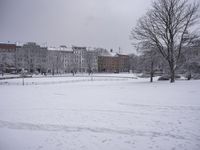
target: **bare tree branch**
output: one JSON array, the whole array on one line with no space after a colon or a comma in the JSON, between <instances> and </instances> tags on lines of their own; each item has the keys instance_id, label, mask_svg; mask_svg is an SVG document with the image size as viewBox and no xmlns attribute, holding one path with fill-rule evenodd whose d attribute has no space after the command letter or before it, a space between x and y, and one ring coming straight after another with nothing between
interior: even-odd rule
<instances>
[{"instance_id":1,"label":"bare tree branch","mask_svg":"<svg viewBox=\"0 0 200 150\"><path fill-rule=\"evenodd\" d=\"M182 47L192 42L197 36L192 34L192 27L196 24L199 19L199 15L198 13L199 7L199 3L190 3L186 0L157 0L152 3L152 8L147 12L145 16L141 17L138 22L136 27L132 30L131 35L134 41L134 45L137 45L139 49L147 49L148 46L155 47L158 52L168 61L171 72L171 82L174 82L174 75L176 67L182 51Z\"/></svg>"}]
</instances>

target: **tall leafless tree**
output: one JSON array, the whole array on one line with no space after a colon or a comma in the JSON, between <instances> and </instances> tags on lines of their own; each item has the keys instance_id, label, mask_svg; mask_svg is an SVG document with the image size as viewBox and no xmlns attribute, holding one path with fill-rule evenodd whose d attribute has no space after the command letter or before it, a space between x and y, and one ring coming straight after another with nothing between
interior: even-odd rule
<instances>
[{"instance_id":1,"label":"tall leafless tree","mask_svg":"<svg viewBox=\"0 0 200 150\"><path fill-rule=\"evenodd\" d=\"M152 8L147 12L145 16L141 17L138 22L138 23L131 33L131 38L135 41L133 42L139 49L144 48L148 49L149 48L155 47L158 52L166 59L169 65L170 70L171 82L175 82L175 71L182 49L182 47L190 43L194 39L196 38L196 34L193 32L191 27L195 26L195 25L199 19L199 13L198 15L199 8L199 4L195 2L190 4L188 0L157 0L152 3Z\"/></svg>"}]
</instances>

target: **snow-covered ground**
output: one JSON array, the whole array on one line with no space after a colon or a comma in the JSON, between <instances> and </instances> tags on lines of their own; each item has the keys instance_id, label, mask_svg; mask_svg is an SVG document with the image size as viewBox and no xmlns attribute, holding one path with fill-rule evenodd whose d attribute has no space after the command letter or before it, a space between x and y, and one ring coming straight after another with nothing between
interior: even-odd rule
<instances>
[{"instance_id":1,"label":"snow-covered ground","mask_svg":"<svg viewBox=\"0 0 200 150\"><path fill-rule=\"evenodd\" d=\"M21 86L22 79L1 80L0 91L0 150L97 150L131 150L135 149L140 150L200 150L200 81L178 81L172 85L168 81L149 83L149 79L120 78L111 77L80 77L35 78L25 79L26 86Z\"/></svg>"},{"instance_id":2,"label":"snow-covered ground","mask_svg":"<svg viewBox=\"0 0 200 150\"><path fill-rule=\"evenodd\" d=\"M130 79L135 79L138 77L134 74L125 73L123 74L105 74L97 73L99 74L94 74L90 75L86 74L77 74L74 76L71 75L73 74L65 74L52 76L52 75L45 76L43 75L34 75L33 77L29 78L19 78L6 79L0 80L0 85L23 85L21 84L29 85L33 85L50 84L67 83L72 82L76 82L91 81L95 80L96 81L112 81ZM3 76L4 78L8 77L12 77L11 76Z\"/></svg>"}]
</instances>

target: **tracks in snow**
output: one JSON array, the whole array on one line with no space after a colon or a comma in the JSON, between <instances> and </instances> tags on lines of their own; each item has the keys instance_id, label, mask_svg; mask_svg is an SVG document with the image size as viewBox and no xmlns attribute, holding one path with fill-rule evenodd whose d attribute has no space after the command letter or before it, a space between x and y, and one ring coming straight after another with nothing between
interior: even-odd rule
<instances>
[{"instance_id":1,"label":"tracks in snow","mask_svg":"<svg viewBox=\"0 0 200 150\"><path fill-rule=\"evenodd\" d=\"M185 110L189 111L187 110L192 111L200 111L200 106L173 106L157 105L150 105L140 104L124 103L118 103L121 105L128 106L136 108L146 109L150 109L150 108L154 110L171 110L169 111L174 110L181 111L179 110L187 111Z\"/></svg>"},{"instance_id":2,"label":"tracks in snow","mask_svg":"<svg viewBox=\"0 0 200 150\"><path fill-rule=\"evenodd\" d=\"M165 133L150 131L137 131L133 129L115 129L99 127L93 127L75 126L77 127L63 125L47 124L37 124L18 122L14 122L4 121L0 120L0 128L5 128L19 130L38 131L50 131L54 132L55 131L60 132L58 131L65 132L92 132L97 133L116 134L120 134L133 136L137 136L154 137L167 137L175 139L180 139L185 140L185 137L169 133Z\"/></svg>"}]
</instances>

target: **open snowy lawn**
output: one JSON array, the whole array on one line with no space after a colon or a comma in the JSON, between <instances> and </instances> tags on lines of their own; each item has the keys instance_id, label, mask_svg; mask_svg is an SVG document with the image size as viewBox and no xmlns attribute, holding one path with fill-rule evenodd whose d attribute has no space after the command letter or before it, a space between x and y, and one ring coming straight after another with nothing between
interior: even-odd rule
<instances>
[{"instance_id":1,"label":"open snowy lawn","mask_svg":"<svg viewBox=\"0 0 200 150\"><path fill-rule=\"evenodd\" d=\"M64 78L38 79L28 79L27 82L35 82L39 83L49 81L56 84L50 84L28 85L24 86L11 84L7 85L0 85L0 150L135 150L133 149L142 150L200 150L200 81L177 81L174 85L167 82L161 82L149 83L147 79L120 79L112 80L104 78L104 80L90 80L80 77L78 82L69 82ZM17 80L10 80L7 82L20 83L22 82ZM67 81L61 85L60 81Z\"/></svg>"},{"instance_id":2,"label":"open snowy lawn","mask_svg":"<svg viewBox=\"0 0 200 150\"><path fill-rule=\"evenodd\" d=\"M0 85L22 85L23 83L26 85L33 85L50 84L66 83L75 82L91 81L95 80L96 81L116 81L128 79L134 79L138 78L133 74L129 74L125 73L127 74L93 74L89 76L88 74L77 74L74 76L73 76L70 74L59 75L53 76L43 76L37 75L39 76L34 76L31 78L23 78L25 79L20 78L6 79L0 80Z\"/></svg>"}]
</instances>

